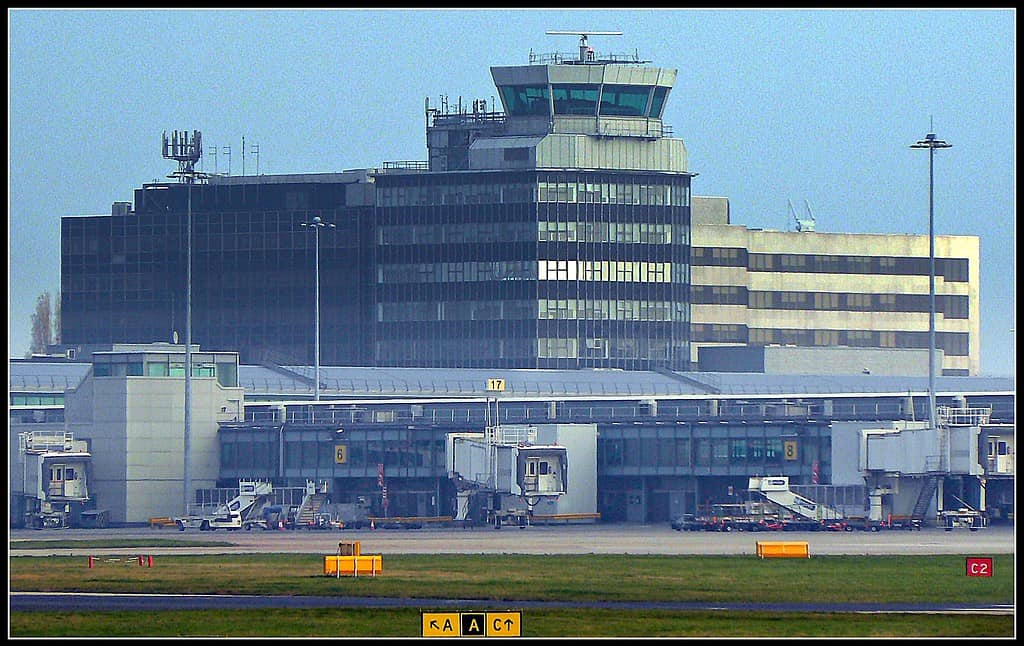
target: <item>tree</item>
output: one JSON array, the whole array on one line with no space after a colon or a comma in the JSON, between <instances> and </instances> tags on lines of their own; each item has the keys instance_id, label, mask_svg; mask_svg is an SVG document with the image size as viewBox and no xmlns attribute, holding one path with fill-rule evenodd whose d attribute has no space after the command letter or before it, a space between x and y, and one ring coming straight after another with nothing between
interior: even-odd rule
<instances>
[{"instance_id":1,"label":"tree","mask_svg":"<svg viewBox=\"0 0 1024 646\"><path fill-rule=\"evenodd\" d=\"M59 291L55 297L53 311L53 324L52 326L54 342L56 344L62 344L61 329L61 296Z\"/></svg>"},{"instance_id":2,"label":"tree","mask_svg":"<svg viewBox=\"0 0 1024 646\"><path fill-rule=\"evenodd\" d=\"M51 306L51 296L49 291L45 291L37 297L35 310L31 317L32 323L32 339L28 355L46 353L48 345L54 344L55 335L59 339L59 295L57 301L57 309L56 314Z\"/></svg>"}]
</instances>

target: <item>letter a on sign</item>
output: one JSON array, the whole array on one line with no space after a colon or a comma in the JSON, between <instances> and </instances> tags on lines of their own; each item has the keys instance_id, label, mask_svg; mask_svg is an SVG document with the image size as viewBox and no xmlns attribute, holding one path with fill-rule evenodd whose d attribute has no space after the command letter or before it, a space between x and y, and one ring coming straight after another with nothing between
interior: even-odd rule
<instances>
[{"instance_id":1,"label":"letter a on sign","mask_svg":"<svg viewBox=\"0 0 1024 646\"><path fill-rule=\"evenodd\" d=\"M485 636L485 613L461 613L461 632L462 636Z\"/></svg>"}]
</instances>

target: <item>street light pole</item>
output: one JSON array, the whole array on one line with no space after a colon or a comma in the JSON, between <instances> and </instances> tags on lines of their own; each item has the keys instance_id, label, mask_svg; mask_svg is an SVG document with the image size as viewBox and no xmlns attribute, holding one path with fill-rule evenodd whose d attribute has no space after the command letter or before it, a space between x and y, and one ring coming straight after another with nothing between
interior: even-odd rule
<instances>
[{"instance_id":1,"label":"street light pole","mask_svg":"<svg viewBox=\"0 0 1024 646\"><path fill-rule=\"evenodd\" d=\"M185 498L185 514L189 516L191 500L191 406L192 368L191 343L191 307L192 241L191 237L192 211L192 185L194 177L186 176L188 196L187 201L186 242L186 309L185 334L184 431L183 487Z\"/></svg>"},{"instance_id":2,"label":"street light pole","mask_svg":"<svg viewBox=\"0 0 1024 646\"><path fill-rule=\"evenodd\" d=\"M936 139L935 133L928 133L924 140L920 140L910 146L912 148L929 148L929 255L930 261L929 284L930 305L929 314L929 420L932 428L937 428L935 397L935 369L934 362L935 340L935 264L934 221L934 149L950 148L952 144Z\"/></svg>"},{"instance_id":3,"label":"street light pole","mask_svg":"<svg viewBox=\"0 0 1024 646\"><path fill-rule=\"evenodd\" d=\"M315 216L311 222L302 222L300 226L313 228L315 238L315 318L314 323L315 333L314 349L315 371L314 400L319 402L320 398L320 338L319 309L320 305L319 290L319 233L321 228L326 227L336 228L334 224L323 222L319 216Z\"/></svg>"},{"instance_id":4,"label":"street light pole","mask_svg":"<svg viewBox=\"0 0 1024 646\"><path fill-rule=\"evenodd\" d=\"M189 515L191 502L191 435L192 345L191 336L192 250L192 188L197 179L203 181L208 175L195 169L195 165L202 157L201 133L197 130L190 135L187 131L174 131L170 137L164 132L162 138L163 157L178 161L178 171L168 175L187 185L186 248L186 293L185 322L185 371L184 394L183 465L183 480L184 514Z\"/></svg>"}]
</instances>

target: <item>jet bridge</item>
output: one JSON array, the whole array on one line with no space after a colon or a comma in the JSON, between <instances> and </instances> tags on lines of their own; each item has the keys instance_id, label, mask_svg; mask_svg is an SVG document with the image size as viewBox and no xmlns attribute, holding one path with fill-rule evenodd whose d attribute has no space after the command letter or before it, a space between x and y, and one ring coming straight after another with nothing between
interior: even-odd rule
<instances>
[{"instance_id":1,"label":"jet bridge","mask_svg":"<svg viewBox=\"0 0 1024 646\"><path fill-rule=\"evenodd\" d=\"M31 431L18 434L18 450L9 463L11 479L12 520L15 526L26 526L36 528L64 528L81 525L81 516L90 502L89 479L92 466L92 457L86 441L74 439L73 433L60 431Z\"/></svg>"},{"instance_id":2,"label":"jet bridge","mask_svg":"<svg viewBox=\"0 0 1024 646\"><path fill-rule=\"evenodd\" d=\"M538 430L536 426L495 426L486 428L485 433L454 433L447 436L446 453L449 475L456 485L456 520L466 522L472 517L471 504L474 498L487 521L498 530L504 522L524 527L530 524L535 507L543 501L556 500L567 492L568 470L567 447L559 444L538 442Z\"/></svg>"}]
</instances>

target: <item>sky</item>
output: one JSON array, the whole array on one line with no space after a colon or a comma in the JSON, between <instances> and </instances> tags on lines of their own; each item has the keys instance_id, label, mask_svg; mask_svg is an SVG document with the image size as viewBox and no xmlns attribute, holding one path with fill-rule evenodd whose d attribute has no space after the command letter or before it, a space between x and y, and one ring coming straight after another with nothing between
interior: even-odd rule
<instances>
[{"instance_id":1,"label":"sky","mask_svg":"<svg viewBox=\"0 0 1024 646\"><path fill-rule=\"evenodd\" d=\"M981 247L981 365L984 376L1015 376L1015 167L1016 11L1012 9L786 10L545 10L527 9L460 10L406 9L362 10L82 10L8 9L9 162L9 357L24 357L31 343L31 318L38 295L60 291L60 221L63 216L110 214L112 201L130 201L143 182L165 181L178 165L161 157L162 132L200 130L205 153L198 169L235 175L334 172L426 158L424 102L471 105L474 99L496 99L489 66L526 65L532 53L577 52L579 38L547 31L617 31L623 34L588 37L598 54L627 53L679 72L663 120L687 146L694 195L729 197L731 222L754 228L795 230L789 202L802 217L809 204L820 232L928 234L929 151L909 148L931 131L953 147L935 152L934 223L936 235L978 235Z\"/></svg>"}]
</instances>

